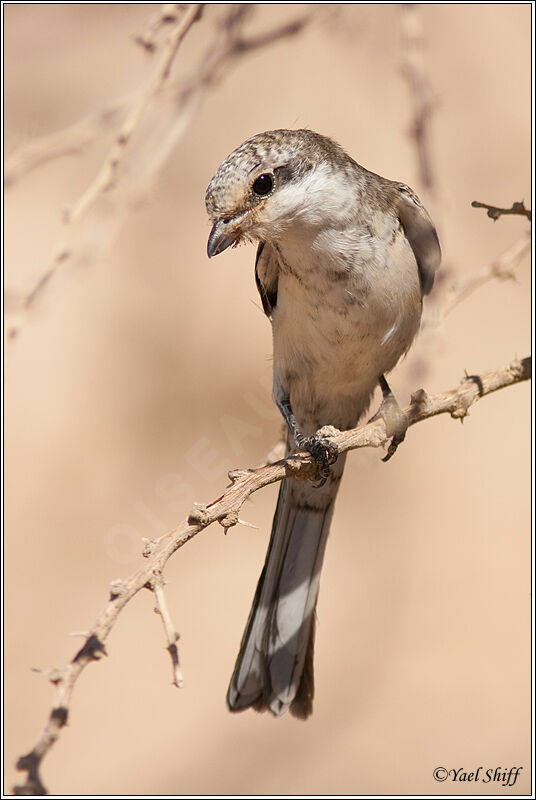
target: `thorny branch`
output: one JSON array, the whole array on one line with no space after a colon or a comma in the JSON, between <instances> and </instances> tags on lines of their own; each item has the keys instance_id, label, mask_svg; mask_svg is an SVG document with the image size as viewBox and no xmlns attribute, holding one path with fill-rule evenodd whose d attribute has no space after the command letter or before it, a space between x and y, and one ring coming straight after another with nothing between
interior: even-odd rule
<instances>
[{"instance_id":1,"label":"thorny branch","mask_svg":"<svg viewBox=\"0 0 536 800\"><path fill-rule=\"evenodd\" d=\"M247 36L242 32L246 20L255 10L254 4L229 5L192 77L174 83L170 81L171 68L184 38L204 12L206 4L166 4L149 27L148 33L137 37L137 41L150 53L156 48L155 37L164 26L172 25L161 55L146 89L135 99L129 110L125 111L123 102L111 106L113 120L123 118L122 125L100 170L81 196L64 215L64 238L56 248L55 254L32 288L19 302L20 317L9 326L9 339L16 336L24 318L60 267L67 263L95 261L98 248L109 247L120 221L119 211L127 207L133 195L150 182L168 157L185 129L205 91L214 86L237 61L255 51L281 40L292 38L303 30L312 18L312 11L304 11L296 18L261 34ZM47 140L39 140L49 154L61 147L65 153L69 147L60 133ZM88 139L84 124L74 127L74 147L79 148ZM15 177L21 160L27 164L29 151L32 166L40 162L40 158L28 144L25 157L14 160ZM79 226L92 224L91 214L98 215L99 232L88 236ZM88 130L104 129L103 118L99 115L89 120Z\"/></svg>"},{"instance_id":2,"label":"thorny branch","mask_svg":"<svg viewBox=\"0 0 536 800\"><path fill-rule=\"evenodd\" d=\"M504 215L518 215L525 216L531 223L531 210L526 208L523 201L513 203L511 208L507 209L498 207L477 201L474 201L470 204L475 208L483 208L487 209L487 216L491 218L495 221Z\"/></svg>"},{"instance_id":3,"label":"thorny branch","mask_svg":"<svg viewBox=\"0 0 536 800\"><path fill-rule=\"evenodd\" d=\"M196 505L187 518L172 531L155 540L146 541L143 555L147 560L135 573L125 580L114 581L110 588L109 598L87 635L85 643L68 664L47 674L55 689L53 707L45 727L33 749L17 761L17 768L27 773L25 783L14 788L15 794L47 794L39 775L40 764L60 734L68 719L70 700L75 684L85 667L106 653L104 643L124 607L143 587L152 590L155 595L158 609L163 619L168 647L172 660L175 685L180 685L181 677L176 646L177 636L163 597L163 570L170 557L181 547L216 521L226 529L239 523L239 511L246 499L263 487L287 478L309 480L314 477L314 466L308 453L300 453L255 469L240 469L228 473L231 483L220 497L205 505ZM411 395L411 403L404 411L409 426L441 414L463 421L474 403L485 395L531 378L531 358L526 358L482 374L466 375L457 388L430 397L422 388ZM376 421L342 433L329 427L322 430L338 447L340 453L363 447L384 447L389 441L384 422L381 418Z\"/></svg>"}]
</instances>

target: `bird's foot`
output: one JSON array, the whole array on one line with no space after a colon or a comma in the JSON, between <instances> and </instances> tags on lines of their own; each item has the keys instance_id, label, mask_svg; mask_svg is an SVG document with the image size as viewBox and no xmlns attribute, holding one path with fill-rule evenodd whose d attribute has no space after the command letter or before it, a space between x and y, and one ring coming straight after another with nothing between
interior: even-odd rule
<instances>
[{"instance_id":1,"label":"bird's foot","mask_svg":"<svg viewBox=\"0 0 536 800\"><path fill-rule=\"evenodd\" d=\"M373 422L382 417L385 424L387 436L391 439L387 452L382 461L387 462L395 453L399 445L404 440L408 426L408 421L386 381L382 376L380 380L380 385L382 389L383 397L382 401L378 410L368 422Z\"/></svg>"},{"instance_id":2,"label":"bird's foot","mask_svg":"<svg viewBox=\"0 0 536 800\"><path fill-rule=\"evenodd\" d=\"M316 466L318 481L313 484L314 488L319 488L325 484L330 474L330 465L334 464L338 457L339 453L338 446L330 440L317 435L309 436L305 436L298 434L295 438L296 444L299 450L305 451L309 452Z\"/></svg>"}]
</instances>

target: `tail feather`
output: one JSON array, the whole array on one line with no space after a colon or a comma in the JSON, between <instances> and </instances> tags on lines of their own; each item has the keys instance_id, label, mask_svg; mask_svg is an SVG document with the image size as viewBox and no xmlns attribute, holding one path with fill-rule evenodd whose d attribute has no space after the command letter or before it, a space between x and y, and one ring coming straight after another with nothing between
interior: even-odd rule
<instances>
[{"instance_id":1,"label":"tail feather","mask_svg":"<svg viewBox=\"0 0 536 800\"><path fill-rule=\"evenodd\" d=\"M343 463L331 475L330 485L318 490L295 481L284 481L281 486L266 560L258 584L227 695L229 710L237 711L252 707L259 711L268 709L277 717L289 708L294 717L305 718L311 713L314 691L313 660L316 607L322 563Z\"/></svg>"},{"instance_id":2,"label":"tail feather","mask_svg":"<svg viewBox=\"0 0 536 800\"><path fill-rule=\"evenodd\" d=\"M314 646L316 627L316 611L311 619L311 629L303 669L302 677L296 694L290 705L290 713L294 716L300 719L305 719L312 714L314 694Z\"/></svg>"}]
</instances>

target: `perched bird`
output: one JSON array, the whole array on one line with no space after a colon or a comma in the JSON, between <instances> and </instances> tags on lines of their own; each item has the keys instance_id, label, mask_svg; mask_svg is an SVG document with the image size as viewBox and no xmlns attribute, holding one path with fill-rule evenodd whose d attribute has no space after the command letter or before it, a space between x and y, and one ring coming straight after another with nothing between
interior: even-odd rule
<instances>
[{"instance_id":1,"label":"perched bird","mask_svg":"<svg viewBox=\"0 0 536 800\"><path fill-rule=\"evenodd\" d=\"M225 159L206 188L206 208L212 223L207 249L210 258L242 240L258 241L255 276L263 307L273 329L273 396L288 426L287 451L308 450L318 465L317 484L287 478L281 485L266 560L260 578L227 695L228 707L235 712L250 707L279 715L287 710L300 719L312 713L315 614L323 556L345 458L329 440L316 432L326 425L341 430L352 428L366 411L376 386L381 385L384 398L380 410L393 437L388 457L405 435L404 420L384 377L408 350L419 328L423 295L430 293L441 256L435 226L414 192L407 185L382 178L359 165L333 140L309 130L276 130L258 134L244 142Z\"/></svg>"}]
</instances>

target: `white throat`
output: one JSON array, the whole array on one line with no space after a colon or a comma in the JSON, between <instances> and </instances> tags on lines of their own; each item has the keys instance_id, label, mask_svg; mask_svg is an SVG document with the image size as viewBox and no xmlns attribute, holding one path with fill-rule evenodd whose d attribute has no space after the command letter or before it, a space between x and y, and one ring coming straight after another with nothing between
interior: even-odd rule
<instances>
[{"instance_id":1,"label":"white throat","mask_svg":"<svg viewBox=\"0 0 536 800\"><path fill-rule=\"evenodd\" d=\"M281 237L286 238L307 238L306 229L309 227L311 239L317 234L319 228L342 228L355 214L357 200L355 183L345 178L344 174L326 162L321 162L297 181L292 181L278 189L266 204L255 223L254 232L260 239L276 241Z\"/></svg>"}]
</instances>

